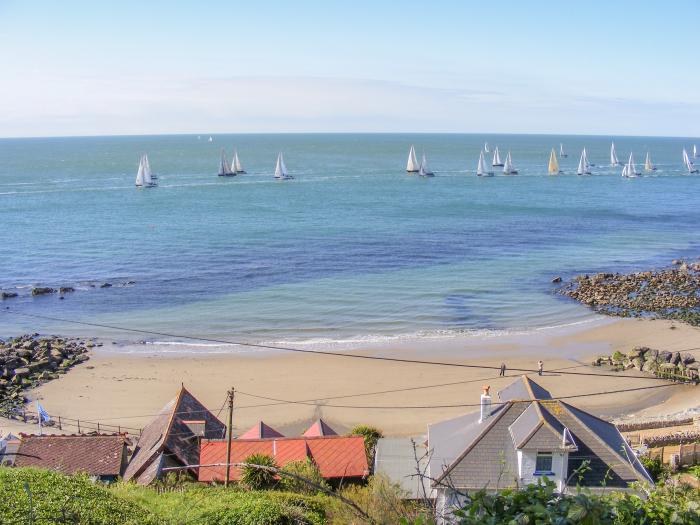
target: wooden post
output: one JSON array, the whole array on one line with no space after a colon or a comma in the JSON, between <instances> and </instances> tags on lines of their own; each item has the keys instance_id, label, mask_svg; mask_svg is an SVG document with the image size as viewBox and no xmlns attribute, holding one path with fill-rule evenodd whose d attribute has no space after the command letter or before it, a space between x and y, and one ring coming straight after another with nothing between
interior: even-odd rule
<instances>
[{"instance_id":1,"label":"wooden post","mask_svg":"<svg viewBox=\"0 0 700 525\"><path fill-rule=\"evenodd\" d=\"M82 433L81 432L80 426L80 422L78 418L77 422L78 434Z\"/></svg>"},{"instance_id":2,"label":"wooden post","mask_svg":"<svg viewBox=\"0 0 700 525\"><path fill-rule=\"evenodd\" d=\"M97 422L97 432L99 435L100 431L100 424L101 423Z\"/></svg>"},{"instance_id":3,"label":"wooden post","mask_svg":"<svg viewBox=\"0 0 700 525\"><path fill-rule=\"evenodd\" d=\"M235 393L235 389L232 387L228 393L228 407L229 409L227 430L228 434L227 439L226 467L225 482L225 487L229 487L230 477L231 447L232 445L232 427L233 405Z\"/></svg>"},{"instance_id":4,"label":"wooden post","mask_svg":"<svg viewBox=\"0 0 700 525\"><path fill-rule=\"evenodd\" d=\"M62 425L61 416L59 416L58 419L58 426L59 430L62 430Z\"/></svg>"}]
</instances>

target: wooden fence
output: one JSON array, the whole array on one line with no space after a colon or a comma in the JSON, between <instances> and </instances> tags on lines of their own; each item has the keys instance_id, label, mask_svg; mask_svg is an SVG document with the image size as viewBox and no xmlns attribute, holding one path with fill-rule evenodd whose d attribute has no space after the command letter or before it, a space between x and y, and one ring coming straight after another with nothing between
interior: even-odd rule
<instances>
[{"instance_id":1,"label":"wooden fence","mask_svg":"<svg viewBox=\"0 0 700 525\"><path fill-rule=\"evenodd\" d=\"M671 445L654 448L649 448L648 455L653 459L660 458L663 463L670 464L673 456L678 456L678 466L692 466L700 463L700 445L696 443L691 444Z\"/></svg>"}]
</instances>

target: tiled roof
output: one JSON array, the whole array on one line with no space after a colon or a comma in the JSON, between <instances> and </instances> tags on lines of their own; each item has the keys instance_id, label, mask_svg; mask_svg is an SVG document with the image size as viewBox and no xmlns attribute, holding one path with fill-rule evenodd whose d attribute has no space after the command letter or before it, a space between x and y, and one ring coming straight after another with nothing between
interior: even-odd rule
<instances>
[{"instance_id":1,"label":"tiled roof","mask_svg":"<svg viewBox=\"0 0 700 525\"><path fill-rule=\"evenodd\" d=\"M254 439L275 438L284 437L282 434L263 422L264 421L260 421L240 436L238 439Z\"/></svg>"},{"instance_id":2,"label":"tiled roof","mask_svg":"<svg viewBox=\"0 0 700 525\"><path fill-rule=\"evenodd\" d=\"M101 476L117 476L121 474L125 457L126 438L122 435L67 435L28 436L22 435L15 461L15 467L35 467L54 470L67 474L82 472L92 475Z\"/></svg>"},{"instance_id":3,"label":"tiled roof","mask_svg":"<svg viewBox=\"0 0 700 525\"><path fill-rule=\"evenodd\" d=\"M376 444L374 472L385 476L394 483L398 483L409 498L416 499L424 497L431 492L428 479L417 475L418 469L422 473L426 471L428 459L427 451L424 444L427 436L418 436L411 438L380 438Z\"/></svg>"},{"instance_id":4,"label":"tiled roof","mask_svg":"<svg viewBox=\"0 0 700 525\"><path fill-rule=\"evenodd\" d=\"M125 480L134 479L143 484L148 484L160 475L160 465L163 453L167 451L169 460L176 460L183 465L196 464L199 456L197 442L198 438L184 421L199 420L206 420L205 437L210 439L225 437L225 426L188 391L183 386L177 396L165 405L158 415L142 431L129 464L124 475Z\"/></svg>"},{"instance_id":5,"label":"tiled roof","mask_svg":"<svg viewBox=\"0 0 700 525\"><path fill-rule=\"evenodd\" d=\"M324 478L364 477L369 473L363 438L359 436L342 437L338 436L328 436L326 437L311 437L247 440L239 439L233 440L231 450L231 463L241 463L252 454L263 454L273 457L276 461L277 465L281 467L293 461L302 461L308 458L316 464ZM227 444L225 440L213 440L211 441L202 441L200 452L200 465L226 464L226 452ZM199 467L199 481L221 481L225 479L225 465L215 467ZM237 466L231 466L231 480L239 480L242 474Z\"/></svg>"},{"instance_id":6,"label":"tiled roof","mask_svg":"<svg viewBox=\"0 0 700 525\"><path fill-rule=\"evenodd\" d=\"M549 399L553 396L549 392L527 376L523 375L502 390L498 392L499 399L504 402L515 400Z\"/></svg>"},{"instance_id":7,"label":"tiled roof","mask_svg":"<svg viewBox=\"0 0 700 525\"><path fill-rule=\"evenodd\" d=\"M328 425L324 420L319 418L303 433L303 436L308 437L326 436L337 435L337 432Z\"/></svg>"}]
</instances>

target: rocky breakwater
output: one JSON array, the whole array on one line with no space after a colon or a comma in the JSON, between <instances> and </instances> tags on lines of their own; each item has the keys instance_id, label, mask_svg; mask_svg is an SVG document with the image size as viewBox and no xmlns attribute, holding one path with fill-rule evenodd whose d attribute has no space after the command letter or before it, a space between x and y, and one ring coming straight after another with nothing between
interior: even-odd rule
<instances>
[{"instance_id":1,"label":"rocky breakwater","mask_svg":"<svg viewBox=\"0 0 700 525\"><path fill-rule=\"evenodd\" d=\"M24 391L36 387L43 383L57 378L72 367L89 359L88 351L95 343L78 339L68 339L54 336L48 337L40 337L36 334L22 336L0 343L0 415L12 415L25 404Z\"/></svg>"},{"instance_id":2,"label":"rocky breakwater","mask_svg":"<svg viewBox=\"0 0 700 525\"><path fill-rule=\"evenodd\" d=\"M626 353L618 351L610 356L600 356L593 361L593 366L608 366L620 371L634 369L656 376L676 380L697 382L700 377L700 362L696 361L692 354L685 352L677 352L661 351L645 347L637 347Z\"/></svg>"},{"instance_id":3,"label":"rocky breakwater","mask_svg":"<svg viewBox=\"0 0 700 525\"><path fill-rule=\"evenodd\" d=\"M558 293L576 300L603 314L625 317L652 317L681 320L697 326L700 326L700 263L691 263L680 261L674 261L674 267L665 269L624 274L616 273L600 273L593 275L579 275L559 288Z\"/></svg>"}]
</instances>

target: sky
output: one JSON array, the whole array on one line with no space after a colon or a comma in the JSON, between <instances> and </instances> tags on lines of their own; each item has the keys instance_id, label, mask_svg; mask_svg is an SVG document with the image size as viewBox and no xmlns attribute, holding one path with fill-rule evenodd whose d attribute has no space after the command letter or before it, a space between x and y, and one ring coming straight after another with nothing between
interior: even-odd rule
<instances>
[{"instance_id":1,"label":"sky","mask_svg":"<svg viewBox=\"0 0 700 525\"><path fill-rule=\"evenodd\" d=\"M514 1L307 1L84 1L0 0L0 137L184 133L325 132L437 132L700 136L700 0L555 2L542 0Z\"/></svg>"}]
</instances>

